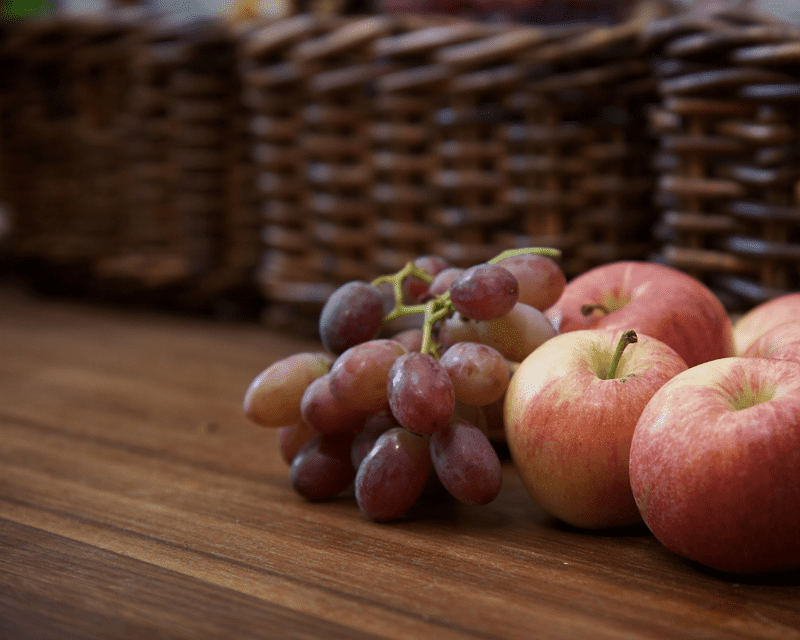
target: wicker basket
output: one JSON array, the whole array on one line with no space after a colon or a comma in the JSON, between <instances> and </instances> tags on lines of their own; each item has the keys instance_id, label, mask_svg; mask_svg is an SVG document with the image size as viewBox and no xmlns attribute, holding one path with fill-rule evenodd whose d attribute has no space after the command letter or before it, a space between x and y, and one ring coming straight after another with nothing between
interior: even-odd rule
<instances>
[{"instance_id":1,"label":"wicker basket","mask_svg":"<svg viewBox=\"0 0 800 640\"><path fill-rule=\"evenodd\" d=\"M659 203L663 210L655 236L663 242L660 257L664 262L690 272L713 288L730 310L744 310L766 300L800 288L800 172L798 103L800 99L800 31L792 26L750 16L720 14L654 23L643 37L658 57L654 70L662 99L651 115L652 127L659 134L660 150L655 157Z\"/></svg>"},{"instance_id":2,"label":"wicker basket","mask_svg":"<svg viewBox=\"0 0 800 640\"><path fill-rule=\"evenodd\" d=\"M72 91L70 62L77 35L69 23L57 19L23 24L5 34L4 50L14 74L9 73L3 125L3 157L7 174L4 180L5 196L13 214L14 236L14 251L18 257L50 260L66 260L82 251L80 232L83 220L78 207L79 190L78 186L76 124L76 105Z\"/></svg>"},{"instance_id":3,"label":"wicker basket","mask_svg":"<svg viewBox=\"0 0 800 640\"><path fill-rule=\"evenodd\" d=\"M562 267L571 278L598 264L621 259L655 259L685 270L707 282L733 312L799 287L800 167L798 119L800 52L798 29L765 18L735 13L667 15L671 7L641 3L627 21L613 25L536 26L429 16L344 16L307 14L241 25L209 20L175 27L155 19L54 20L8 27L3 37L2 57L20 72L3 76L0 130L3 198L14 214L10 248L15 255L52 263L81 265L86 278L103 291L160 291L198 305L250 287L266 302L266 319L291 327L314 324L323 301L341 283L395 271L417 255L440 254L461 267L484 260L505 249L529 245L555 246L563 251Z\"/></svg>"}]
</instances>

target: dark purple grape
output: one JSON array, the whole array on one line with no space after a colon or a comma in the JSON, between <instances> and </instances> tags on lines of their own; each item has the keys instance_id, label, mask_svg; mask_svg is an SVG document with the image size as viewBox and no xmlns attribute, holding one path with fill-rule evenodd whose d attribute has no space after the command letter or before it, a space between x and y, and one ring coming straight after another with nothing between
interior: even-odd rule
<instances>
[{"instance_id":1,"label":"dark purple grape","mask_svg":"<svg viewBox=\"0 0 800 640\"><path fill-rule=\"evenodd\" d=\"M314 437L303 445L294 457L290 469L290 479L292 486L297 493L310 500L324 500L336 496L349 486L354 479L355 471L352 466L350 454L353 436L326 436L321 434Z\"/></svg>"},{"instance_id":2,"label":"dark purple grape","mask_svg":"<svg viewBox=\"0 0 800 640\"><path fill-rule=\"evenodd\" d=\"M456 278L450 288L450 295L453 306L462 316L475 320L489 320L503 316L509 312L517 302L519 286L517 280L508 270L495 264L483 263L469 268Z\"/></svg>"},{"instance_id":3,"label":"dark purple grape","mask_svg":"<svg viewBox=\"0 0 800 640\"><path fill-rule=\"evenodd\" d=\"M502 485L502 469L498 455L484 433L472 424L462 420L455 420L447 426L430 437L431 458L437 475L444 486L456 499L464 503L474 505L486 505L496 498Z\"/></svg>"},{"instance_id":4,"label":"dark purple grape","mask_svg":"<svg viewBox=\"0 0 800 640\"><path fill-rule=\"evenodd\" d=\"M443 366L430 354L415 352L410 352L397 358L389 370L386 384L390 410L399 423L407 429L418 434L430 434L446 426L452 415L455 404L454 388L449 376Z\"/></svg>"},{"instance_id":5,"label":"dark purple grape","mask_svg":"<svg viewBox=\"0 0 800 640\"><path fill-rule=\"evenodd\" d=\"M366 516L377 521L387 521L403 516L419 498L428 481L430 466L430 452L427 438L416 435L401 427L396 427L389 430L382 434L359 466L355 481L355 496L359 507Z\"/></svg>"},{"instance_id":6,"label":"dark purple grape","mask_svg":"<svg viewBox=\"0 0 800 640\"><path fill-rule=\"evenodd\" d=\"M351 281L336 289L326 302L319 317L319 336L324 347L335 354L340 354L353 346L375 338L381 329L384 317L384 299L377 287L362 281Z\"/></svg>"}]
</instances>

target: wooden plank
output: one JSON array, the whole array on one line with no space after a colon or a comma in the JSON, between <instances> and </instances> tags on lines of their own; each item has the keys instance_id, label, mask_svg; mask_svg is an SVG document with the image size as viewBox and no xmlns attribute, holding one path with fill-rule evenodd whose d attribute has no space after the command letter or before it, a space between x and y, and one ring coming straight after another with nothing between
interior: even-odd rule
<instances>
[{"instance_id":1,"label":"wooden plank","mask_svg":"<svg viewBox=\"0 0 800 640\"><path fill-rule=\"evenodd\" d=\"M318 343L268 331L259 326L206 321L0 292L0 638L256 637L279 638L641 638L800 638L800 573L751 579L724 577L681 560L662 547L643 527L604 533L585 533L553 521L531 503L509 461L504 464L504 486L498 499L488 507L470 507L447 502L419 504L399 523L376 524L363 517L349 492L335 500L311 505L291 491L287 468L276 451L276 432L250 425L241 412L241 397L252 378L273 360L300 350L319 349Z\"/></svg>"}]
</instances>

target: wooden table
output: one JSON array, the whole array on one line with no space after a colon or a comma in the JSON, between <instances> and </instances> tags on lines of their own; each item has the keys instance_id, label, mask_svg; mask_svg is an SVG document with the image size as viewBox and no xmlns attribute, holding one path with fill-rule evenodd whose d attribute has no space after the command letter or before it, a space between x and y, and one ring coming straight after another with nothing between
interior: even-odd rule
<instances>
[{"instance_id":1,"label":"wooden table","mask_svg":"<svg viewBox=\"0 0 800 640\"><path fill-rule=\"evenodd\" d=\"M588 534L559 524L534 507L508 463L500 497L488 507L468 507L450 503L422 505L401 522L380 525L364 518L351 496L312 505L293 493L272 432L252 425L242 416L241 399L250 380L273 360L318 345L300 338L272 333L260 326L191 319L38 297L8 288L0 290L0 638L188 638L360 638L447 639L482 638L558 639L645 638L800 638L800 574L744 579L715 574L673 556L643 529Z\"/></svg>"}]
</instances>

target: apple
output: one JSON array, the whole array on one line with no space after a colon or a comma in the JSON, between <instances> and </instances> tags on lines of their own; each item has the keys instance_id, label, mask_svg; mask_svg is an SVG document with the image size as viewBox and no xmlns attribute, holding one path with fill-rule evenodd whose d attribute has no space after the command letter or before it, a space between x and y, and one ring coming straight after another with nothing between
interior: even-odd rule
<instances>
[{"instance_id":1,"label":"apple","mask_svg":"<svg viewBox=\"0 0 800 640\"><path fill-rule=\"evenodd\" d=\"M792 293L776 297L755 307L743 315L733 326L733 336L736 355L742 355L757 338L779 324L800 318L800 293Z\"/></svg>"},{"instance_id":2,"label":"apple","mask_svg":"<svg viewBox=\"0 0 800 640\"><path fill-rule=\"evenodd\" d=\"M773 358L783 360L790 360L800 363L800 319L776 325L767 331L750 344L741 355L747 357Z\"/></svg>"},{"instance_id":3,"label":"apple","mask_svg":"<svg viewBox=\"0 0 800 640\"><path fill-rule=\"evenodd\" d=\"M562 334L579 329L606 328L618 330L634 329L637 333L657 338L675 349L690 367L706 361L733 355L732 325L729 316L718 298L700 281L685 273L661 264L632 261L620 261L596 267L576 277L567 284L561 297L545 314Z\"/></svg>"},{"instance_id":4,"label":"apple","mask_svg":"<svg viewBox=\"0 0 800 640\"><path fill-rule=\"evenodd\" d=\"M742 574L762 573L800 568L800 363L764 358L731 357L699 365L674 377L657 391L644 410L635 428L630 455L630 475L633 494L644 521L658 540L678 555L723 572Z\"/></svg>"},{"instance_id":5,"label":"apple","mask_svg":"<svg viewBox=\"0 0 800 640\"><path fill-rule=\"evenodd\" d=\"M589 329L561 334L542 344L521 362L508 387L504 407L505 434L513 462L528 493L543 510L571 525L589 530L642 523L631 491L628 473L628 454L635 425L646 404L662 385L688 367L672 347L644 334L617 355L624 343L620 336L629 333L611 329ZM615 357L619 361L614 372Z\"/></svg>"}]
</instances>

